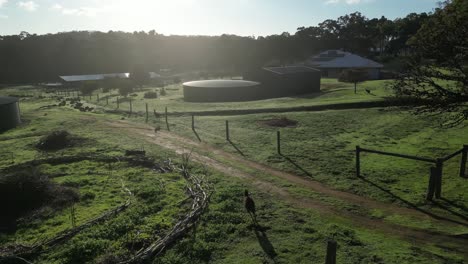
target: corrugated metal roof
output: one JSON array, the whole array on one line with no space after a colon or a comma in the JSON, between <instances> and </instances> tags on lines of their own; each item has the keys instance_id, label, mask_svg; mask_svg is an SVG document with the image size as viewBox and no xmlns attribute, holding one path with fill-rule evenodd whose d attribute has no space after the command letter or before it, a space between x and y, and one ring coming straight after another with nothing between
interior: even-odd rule
<instances>
[{"instance_id":1,"label":"corrugated metal roof","mask_svg":"<svg viewBox=\"0 0 468 264\"><path fill-rule=\"evenodd\" d=\"M289 74L307 72L316 72L320 70L318 70L310 67L302 66L288 66L284 67L267 67L263 69L279 74Z\"/></svg>"},{"instance_id":2,"label":"corrugated metal roof","mask_svg":"<svg viewBox=\"0 0 468 264\"><path fill-rule=\"evenodd\" d=\"M382 68L385 67L381 64L366 58L364 58L358 55L347 52L336 50L328 50L310 58L305 64L313 67L320 68Z\"/></svg>"},{"instance_id":3,"label":"corrugated metal roof","mask_svg":"<svg viewBox=\"0 0 468 264\"><path fill-rule=\"evenodd\" d=\"M14 97L0 97L0 105L3 105L10 104L18 102L18 98Z\"/></svg>"},{"instance_id":4,"label":"corrugated metal roof","mask_svg":"<svg viewBox=\"0 0 468 264\"><path fill-rule=\"evenodd\" d=\"M162 77L161 76L161 75L154 72L149 72L149 75L151 79L158 78Z\"/></svg>"},{"instance_id":5,"label":"corrugated metal roof","mask_svg":"<svg viewBox=\"0 0 468 264\"><path fill-rule=\"evenodd\" d=\"M106 78L129 78L129 73L113 73L109 74L104 74L84 75L80 75L62 76L58 76L62 79L67 82L89 81L93 81L102 80Z\"/></svg>"},{"instance_id":6,"label":"corrugated metal roof","mask_svg":"<svg viewBox=\"0 0 468 264\"><path fill-rule=\"evenodd\" d=\"M261 83L251 81L241 80L204 80L200 81L195 81L187 82L182 85L190 87L211 88L223 88L242 87L255 86L260 84Z\"/></svg>"}]
</instances>

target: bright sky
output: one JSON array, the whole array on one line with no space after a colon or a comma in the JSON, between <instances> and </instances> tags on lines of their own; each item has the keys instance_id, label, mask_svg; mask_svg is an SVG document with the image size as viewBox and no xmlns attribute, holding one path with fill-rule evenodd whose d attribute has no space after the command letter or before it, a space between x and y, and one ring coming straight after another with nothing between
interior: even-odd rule
<instances>
[{"instance_id":1,"label":"bright sky","mask_svg":"<svg viewBox=\"0 0 468 264\"><path fill-rule=\"evenodd\" d=\"M412 12L430 12L436 7L439 0L229 0L76 0L0 0L0 35L18 34L22 31L39 34L78 30L97 30L106 32L110 30L133 31L148 31L152 29L161 34L204 35L219 35L224 33L251 36L278 34L285 32L295 33L297 28L301 26L315 26L321 21L331 18L335 19L343 14L359 11L369 18L384 16L393 19L397 17L403 17Z\"/></svg>"}]
</instances>

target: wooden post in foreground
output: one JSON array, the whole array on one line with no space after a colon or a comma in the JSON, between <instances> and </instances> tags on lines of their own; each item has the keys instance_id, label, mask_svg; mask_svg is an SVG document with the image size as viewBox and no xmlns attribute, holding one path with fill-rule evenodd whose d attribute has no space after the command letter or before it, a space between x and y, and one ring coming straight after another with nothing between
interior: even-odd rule
<instances>
[{"instance_id":1,"label":"wooden post in foreground","mask_svg":"<svg viewBox=\"0 0 468 264\"><path fill-rule=\"evenodd\" d=\"M436 168L435 175L436 173L435 184L435 196L438 200L439 199L441 198L442 182L443 163L443 162L440 158L436 159Z\"/></svg>"},{"instance_id":2,"label":"wooden post in foreground","mask_svg":"<svg viewBox=\"0 0 468 264\"><path fill-rule=\"evenodd\" d=\"M464 145L463 149L461 162L459 176L462 177L467 177L465 176L466 170L466 166L468 154L468 145Z\"/></svg>"},{"instance_id":3,"label":"wooden post in foreground","mask_svg":"<svg viewBox=\"0 0 468 264\"><path fill-rule=\"evenodd\" d=\"M192 122L191 126L193 131L195 131L195 119L193 113L192 116Z\"/></svg>"},{"instance_id":4,"label":"wooden post in foreground","mask_svg":"<svg viewBox=\"0 0 468 264\"><path fill-rule=\"evenodd\" d=\"M356 156L355 158L356 160L356 176L359 177L360 177L360 154L361 150L359 146L356 146L356 154L355 152Z\"/></svg>"},{"instance_id":5,"label":"wooden post in foreground","mask_svg":"<svg viewBox=\"0 0 468 264\"><path fill-rule=\"evenodd\" d=\"M280 136L280 132L278 129L277 134L277 151L280 156L281 154L281 141Z\"/></svg>"},{"instance_id":6,"label":"wooden post in foreground","mask_svg":"<svg viewBox=\"0 0 468 264\"><path fill-rule=\"evenodd\" d=\"M328 264L336 264L336 258L337 242L332 240L330 240L329 242L328 240L327 249L326 259L325 263Z\"/></svg>"},{"instance_id":7,"label":"wooden post in foreground","mask_svg":"<svg viewBox=\"0 0 468 264\"><path fill-rule=\"evenodd\" d=\"M117 102L116 100L117 104L117 109L119 109L119 97L117 97Z\"/></svg>"},{"instance_id":8,"label":"wooden post in foreground","mask_svg":"<svg viewBox=\"0 0 468 264\"><path fill-rule=\"evenodd\" d=\"M108 104L108 97L106 97L106 107Z\"/></svg>"},{"instance_id":9,"label":"wooden post in foreground","mask_svg":"<svg viewBox=\"0 0 468 264\"><path fill-rule=\"evenodd\" d=\"M148 103L146 103L146 123L148 123L149 116L148 115Z\"/></svg>"},{"instance_id":10,"label":"wooden post in foreground","mask_svg":"<svg viewBox=\"0 0 468 264\"><path fill-rule=\"evenodd\" d=\"M132 100L130 97L129 103L130 111L130 116L132 113Z\"/></svg>"},{"instance_id":11,"label":"wooden post in foreground","mask_svg":"<svg viewBox=\"0 0 468 264\"><path fill-rule=\"evenodd\" d=\"M436 167L431 167L430 170L430 175L429 180L427 193L426 198L426 200L431 201L433 200L435 189L436 179L437 175L437 171Z\"/></svg>"},{"instance_id":12,"label":"wooden post in foreground","mask_svg":"<svg viewBox=\"0 0 468 264\"><path fill-rule=\"evenodd\" d=\"M168 109L166 105L165 110L165 120L168 132L169 130L170 132L170 129L168 121Z\"/></svg>"},{"instance_id":13,"label":"wooden post in foreground","mask_svg":"<svg viewBox=\"0 0 468 264\"><path fill-rule=\"evenodd\" d=\"M229 121L227 120L225 121L226 125L226 140L229 141L230 141L230 137L229 126Z\"/></svg>"}]
</instances>

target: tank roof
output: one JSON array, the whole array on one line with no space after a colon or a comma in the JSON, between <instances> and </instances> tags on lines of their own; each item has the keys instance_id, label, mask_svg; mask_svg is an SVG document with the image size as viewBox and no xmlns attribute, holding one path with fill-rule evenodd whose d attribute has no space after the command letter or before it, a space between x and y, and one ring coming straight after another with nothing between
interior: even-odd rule
<instances>
[{"instance_id":1,"label":"tank roof","mask_svg":"<svg viewBox=\"0 0 468 264\"><path fill-rule=\"evenodd\" d=\"M246 87L259 85L261 83L251 81L241 80L204 80L200 81L195 81L187 82L182 85L192 87L209 88L223 88L242 87Z\"/></svg>"},{"instance_id":2,"label":"tank roof","mask_svg":"<svg viewBox=\"0 0 468 264\"><path fill-rule=\"evenodd\" d=\"M18 102L18 98L14 97L0 97L0 105L2 105L14 103Z\"/></svg>"}]
</instances>

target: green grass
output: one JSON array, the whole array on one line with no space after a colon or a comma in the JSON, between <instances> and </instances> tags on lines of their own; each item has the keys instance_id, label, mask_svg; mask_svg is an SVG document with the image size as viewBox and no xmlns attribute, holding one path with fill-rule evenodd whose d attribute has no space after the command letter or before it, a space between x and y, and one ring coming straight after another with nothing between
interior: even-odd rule
<instances>
[{"instance_id":1,"label":"green grass","mask_svg":"<svg viewBox=\"0 0 468 264\"><path fill-rule=\"evenodd\" d=\"M342 103L376 101L392 95L392 91L386 87L387 81L368 81L358 85L358 93L354 95L354 88L353 84L339 82L335 79L322 79L321 93L299 96L278 98L246 102L210 103L194 103L184 102L183 97L183 89L181 84L166 87L167 95L154 99L144 99L144 93L148 91L157 91L161 89L148 87L141 91L137 91L127 98L120 97L121 102L119 109L128 111L130 106L128 101L131 97L133 111L145 112L147 102L151 113L154 109L161 114L167 106L169 112L211 111L218 110L252 109L271 108L282 108ZM109 93L103 93L99 92L100 102L97 102L97 96L93 95L90 101L89 97L84 97L84 99L94 104L98 104L113 109L117 107L116 102L118 94L116 90ZM109 97L109 105L106 106L106 97ZM372 94L368 94L364 89L370 90Z\"/></svg>"},{"instance_id":2,"label":"green grass","mask_svg":"<svg viewBox=\"0 0 468 264\"><path fill-rule=\"evenodd\" d=\"M444 244L416 244L393 235L369 228L355 226L353 222L340 215L331 215L292 206L271 193L257 188L248 180L233 178L211 170L208 179L215 188L209 208L196 228L161 255L153 263L324 263L327 239L335 239L338 243L338 263L463 263L464 255ZM283 115L254 115L230 117L233 141L249 158L286 170L303 173L275 153L274 139L276 129L256 125L256 121L267 118L285 116L299 121L299 127L281 129L284 140L283 152L312 174L313 178L338 188L349 190L378 199L388 201L393 199L353 177L353 149L356 144L421 155L440 155L457 148L467 139L466 128L446 130L437 127L432 119L421 119L397 110L351 110L314 113L298 113ZM135 202L129 209L110 220L86 230L65 243L38 257L33 263L91 263L117 256L129 256L132 247L163 235L187 208L178 206L186 196L183 191L185 183L178 174L158 174L143 168L131 167L124 163L115 166L112 174L97 161L85 161L66 165L41 165L42 171L49 174L62 173L66 174L53 180L59 183L79 184L80 194L95 193L95 198L86 202L82 201L77 207L79 223L121 203L126 197L121 190L121 181L136 194ZM90 153L115 156L121 155L125 149L145 149L149 155L159 159L170 158L177 162L179 158L169 152L132 135L106 125L106 120L118 120L121 116L102 113L81 113L66 107L45 109L40 106L55 104L51 99L23 99L21 103L25 123L19 127L0 134L0 168L47 156L75 155L81 153ZM427 167L368 155L364 157L363 174L375 181L390 181L384 185L400 196L419 204L426 185L418 179L427 179ZM9 241L27 243L70 227L66 209L29 225L22 226L18 232L0 238L0 246ZM62 151L46 154L35 149L34 145L42 136L55 129L66 129L72 134L85 139L80 144ZM224 142L224 117L197 117L197 128L202 140L233 152L233 148ZM456 168L455 163L446 167L447 176L444 183L444 195L466 206L466 184L451 174ZM259 220L266 234L255 232L243 207L242 194L245 187L251 191L257 204ZM170 119L172 131L192 137L189 118ZM340 207L348 206L324 197L319 197L298 187L288 187L286 183L272 179L291 191L297 190L296 196L314 197ZM401 216L391 216L391 222L407 226L409 220ZM384 212L368 212L378 218L386 217ZM193 173L200 173L201 167L195 165ZM264 179L269 176L252 171ZM402 174L400 166L408 170ZM406 187L411 193L403 192ZM162 192L161 183L165 186Z\"/></svg>"},{"instance_id":3,"label":"green grass","mask_svg":"<svg viewBox=\"0 0 468 264\"><path fill-rule=\"evenodd\" d=\"M400 199L423 206L427 185L429 164L415 161L364 153L362 157L362 172L366 181L355 177L354 152L356 144L366 148L434 158L446 156L462 148L468 141L468 131L466 124L455 128L441 128L436 117L415 116L411 113L394 109L366 109L364 110L352 110L250 115L222 117L196 117L196 130L202 141L217 146L234 153L239 153L225 139L225 120L229 120L231 140L247 158L287 171L303 175L309 174L313 178L336 188L350 191L384 201L401 203ZM467 180L458 177L459 157L446 163L444 169L443 196L458 205L450 208L462 213L468 205ZM169 120L172 131L196 139L190 127L191 122L190 117L174 117ZM275 128L262 125L257 121L285 117L300 122L297 128ZM276 153L276 133L281 130L282 146L282 154L292 160L297 166ZM394 195L390 195L373 185L385 188Z\"/></svg>"}]
</instances>

